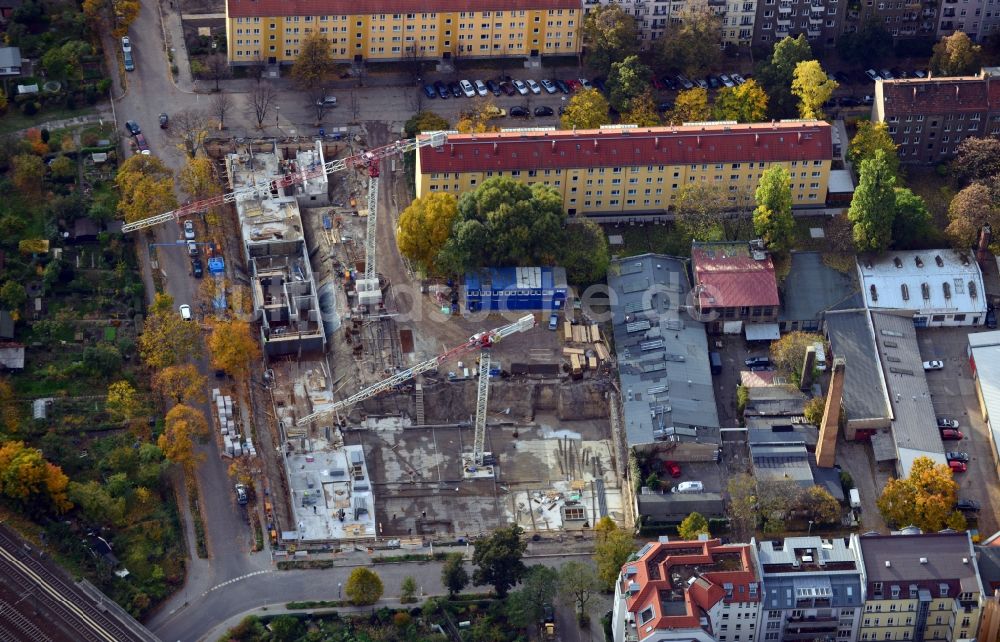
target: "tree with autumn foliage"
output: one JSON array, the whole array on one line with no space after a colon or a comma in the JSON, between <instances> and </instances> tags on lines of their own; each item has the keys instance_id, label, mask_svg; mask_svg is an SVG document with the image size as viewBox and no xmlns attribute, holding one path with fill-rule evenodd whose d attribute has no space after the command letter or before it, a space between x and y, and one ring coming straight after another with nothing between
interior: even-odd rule
<instances>
[{"instance_id":1,"label":"tree with autumn foliage","mask_svg":"<svg viewBox=\"0 0 1000 642\"><path fill-rule=\"evenodd\" d=\"M173 403L199 403L204 401L205 396L204 391L207 381L200 373L195 365L189 363L169 366L158 370L153 374L152 386L155 391Z\"/></svg>"},{"instance_id":2,"label":"tree with autumn foliage","mask_svg":"<svg viewBox=\"0 0 1000 642\"><path fill-rule=\"evenodd\" d=\"M661 123L661 119L657 111L657 106L651 91L647 90L630 100L628 109L621 114L620 121L624 124L633 124L639 127L648 127L659 126Z\"/></svg>"},{"instance_id":3,"label":"tree with autumn foliage","mask_svg":"<svg viewBox=\"0 0 1000 642\"><path fill-rule=\"evenodd\" d=\"M14 391L13 387L7 378L0 378L0 428L3 432L8 434L17 432L20 424L22 412Z\"/></svg>"},{"instance_id":4,"label":"tree with autumn foliage","mask_svg":"<svg viewBox=\"0 0 1000 642\"><path fill-rule=\"evenodd\" d=\"M40 198L46 172L46 165L40 157L32 154L22 154L13 157L11 161L13 168L12 178L14 186L20 195L31 200Z\"/></svg>"},{"instance_id":5,"label":"tree with autumn foliage","mask_svg":"<svg viewBox=\"0 0 1000 642\"><path fill-rule=\"evenodd\" d=\"M815 344L824 342L822 335L807 332L795 331L783 335L779 340L772 343L770 350L770 357L777 370L789 374L794 383L801 381L802 369L807 348Z\"/></svg>"},{"instance_id":6,"label":"tree with autumn foliage","mask_svg":"<svg viewBox=\"0 0 1000 642\"><path fill-rule=\"evenodd\" d=\"M422 197L414 200L401 214L396 236L397 245L402 255L415 263L427 274L437 274L436 260L438 256L451 234L453 222L458 213L458 202L456 196L447 192L432 192Z\"/></svg>"},{"instance_id":7,"label":"tree with autumn foliage","mask_svg":"<svg viewBox=\"0 0 1000 642\"><path fill-rule=\"evenodd\" d=\"M164 432L158 437L157 444L164 455L171 463L181 465L189 474L202 458L195 450L195 440L204 440L209 434L208 425L203 414L194 408L183 404L176 404L166 415Z\"/></svg>"},{"instance_id":8,"label":"tree with autumn foliage","mask_svg":"<svg viewBox=\"0 0 1000 642\"><path fill-rule=\"evenodd\" d=\"M173 173L159 158L149 155L137 154L128 158L119 168L115 181L120 193L118 209L127 222L133 222L155 214L172 210L178 205L174 192Z\"/></svg>"},{"instance_id":9,"label":"tree with autumn foliage","mask_svg":"<svg viewBox=\"0 0 1000 642\"><path fill-rule=\"evenodd\" d=\"M215 322L208 340L208 345L212 360L213 367L238 378L244 377L249 371L250 363L260 358L260 348L251 333L250 325L246 322L234 319Z\"/></svg>"},{"instance_id":10,"label":"tree with autumn foliage","mask_svg":"<svg viewBox=\"0 0 1000 642\"><path fill-rule=\"evenodd\" d=\"M717 120L734 120L740 123L752 123L764 121L767 117L768 103L768 96L764 89L752 78L742 84L734 87L724 87L718 90L712 109L712 119Z\"/></svg>"},{"instance_id":11,"label":"tree with autumn foliage","mask_svg":"<svg viewBox=\"0 0 1000 642\"><path fill-rule=\"evenodd\" d=\"M712 114L709 107L707 89L696 87L678 93L673 110L665 117L670 125L681 125L686 122L696 122L708 120Z\"/></svg>"},{"instance_id":12,"label":"tree with autumn foliage","mask_svg":"<svg viewBox=\"0 0 1000 642\"><path fill-rule=\"evenodd\" d=\"M597 566L597 572L600 579L605 588L612 588L621 570L622 566L635 550L634 534L621 528L608 516L603 516L595 525L596 542L593 558Z\"/></svg>"},{"instance_id":13,"label":"tree with autumn foliage","mask_svg":"<svg viewBox=\"0 0 1000 642\"><path fill-rule=\"evenodd\" d=\"M965 528L965 519L961 512L955 509L959 487L948 464L935 464L929 457L918 457L912 462L909 477L889 480L876 504L887 524L896 527L915 526L926 532L937 532L947 527L961 529Z\"/></svg>"},{"instance_id":14,"label":"tree with autumn foliage","mask_svg":"<svg viewBox=\"0 0 1000 642\"><path fill-rule=\"evenodd\" d=\"M608 101L601 92L595 89L588 89L577 92L569 101L560 119L560 125L562 129L596 129L603 125L610 123L609 108Z\"/></svg>"},{"instance_id":15,"label":"tree with autumn foliage","mask_svg":"<svg viewBox=\"0 0 1000 642\"><path fill-rule=\"evenodd\" d=\"M138 338L139 353L145 363L150 367L160 369L192 359L201 353L200 330L195 323L183 320L173 304L173 299L169 295L157 293L145 321L142 334Z\"/></svg>"},{"instance_id":16,"label":"tree with autumn foliage","mask_svg":"<svg viewBox=\"0 0 1000 642\"><path fill-rule=\"evenodd\" d=\"M32 512L38 509L38 499L45 499L56 512L62 513L72 507L66 493L68 478L60 468L45 460L40 450L30 447L22 441L7 441L0 446L0 493Z\"/></svg>"},{"instance_id":17,"label":"tree with autumn foliage","mask_svg":"<svg viewBox=\"0 0 1000 642\"><path fill-rule=\"evenodd\" d=\"M462 113L455 127L460 133L481 133L499 131L499 129L494 121L504 114L489 97L478 97L473 99L471 109Z\"/></svg>"},{"instance_id":18,"label":"tree with autumn foliage","mask_svg":"<svg viewBox=\"0 0 1000 642\"><path fill-rule=\"evenodd\" d=\"M106 411L113 422L120 423L130 422L139 414L142 408L142 404L134 387L128 381L122 380L109 384L105 407Z\"/></svg>"},{"instance_id":19,"label":"tree with autumn foliage","mask_svg":"<svg viewBox=\"0 0 1000 642\"><path fill-rule=\"evenodd\" d=\"M837 81L830 78L817 60L800 61L795 67L791 88L792 94L799 98L799 116L804 119L825 119L822 107L830 98L839 85Z\"/></svg>"},{"instance_id":20,"label":"tree with autumn foliage","mask_svg":"<svg viewBox=\"0 0 1000 642\"><path fill-rule=\"evenodd\" d=\"M206 157L195 157L188 159L179 176L180 185L189 196L199 200L215 196L221 192L221 188L215 177L212 161Z\"/></svg>"}]
</instances>

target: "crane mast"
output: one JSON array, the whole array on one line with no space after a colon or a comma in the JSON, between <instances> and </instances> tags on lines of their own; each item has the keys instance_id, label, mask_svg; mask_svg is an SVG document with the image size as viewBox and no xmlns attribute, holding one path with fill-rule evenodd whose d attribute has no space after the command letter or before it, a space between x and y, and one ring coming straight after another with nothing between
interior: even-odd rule
<instances>
[{"instance_id":1,"label":"crane mast","mask_svg":"<svg viewBox=\"0 0 1000 642\"><path fill-rule=\"evenodd\" d=\"M485 443L486 413L490 362L489 349L498 342L511 335L527 331L535 326L535 317L529 314L522 317L513 323L473 335L466 342L430 359L405 370L364 389L345 399L323 407L297 421L297 425L302 426L390 390L422 373L438 368L442 364L469 352L481 350L474 443L471 459L477 467L483 465Z\"/></svg>"}]
</instances>

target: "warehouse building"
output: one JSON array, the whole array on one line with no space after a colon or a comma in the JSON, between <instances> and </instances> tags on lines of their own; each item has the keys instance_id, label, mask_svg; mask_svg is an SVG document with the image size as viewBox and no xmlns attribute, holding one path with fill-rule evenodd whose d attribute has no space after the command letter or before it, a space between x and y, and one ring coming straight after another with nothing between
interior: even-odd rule
<instances>
[{"instance_id":1,"label":"warehouse building","mask_svg":"<svg viewBox=\"0 0 1000 642\"><path fill-rule=\"evenodd\" d=\"M1000 331L973 333L968 336L968 356L974 379L982 417L986 421L994 467L1000 476Z\"/></svg>"},{"instance_id":2,"label":"warehouse building","mask_svg":"<svg viewBox=\"0 0 1000 642\"><path fill-rule=\"evenodd\" d=\"M790 172L793 208L822 207L826 202L833 151L830 124L819 121L784 121L758 124L700 123L678 126L645 128L617 125L588 130L563 130L540 128L473 134L450 134L444 146L425 146L417 152L417 196L443 191L457 195L470 191L491 177L509 177L526 184L545 184L557 190L569 216L586 215L612 220L623 215L664 216L682 187L699 181L728 186L735 209L738 194L752 194L764 170L773 165L783 165Z\"/></svg>"}]
</instances>

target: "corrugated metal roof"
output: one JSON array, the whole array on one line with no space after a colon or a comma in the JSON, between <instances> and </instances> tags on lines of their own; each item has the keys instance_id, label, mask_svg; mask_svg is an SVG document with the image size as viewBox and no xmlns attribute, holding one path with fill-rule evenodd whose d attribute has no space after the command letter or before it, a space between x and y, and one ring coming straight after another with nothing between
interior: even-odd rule
<instances>
[{"instance_id":1,"label":"corrugated metal roof","mask_svg":"<svg viewBox=\"0 0 1000 642\"><path fill-rule=\"evenodd\" d=\"M752 255L748 242L738 242L710 243L692 242L692 262L695 282L699 289L700 305L714 307L776 306L780 303L773 263L769 254L762 252L758 258Z\"/></svg>"},{"instance_id":2,"label":"corrugated metal roof","mask_svg":"<svg viewBox=\"0 0 1000 642\"><path fill-rule=\"evenodd\" d=\"M445 144L439 147L426 146L418 150L420 173L524 170L743 162L828 161L832 158L832 141L830 124L818 121L729 125L696 125L669 127L575 130L500 132L449 135Z\"/></svg>"}]
</instances>

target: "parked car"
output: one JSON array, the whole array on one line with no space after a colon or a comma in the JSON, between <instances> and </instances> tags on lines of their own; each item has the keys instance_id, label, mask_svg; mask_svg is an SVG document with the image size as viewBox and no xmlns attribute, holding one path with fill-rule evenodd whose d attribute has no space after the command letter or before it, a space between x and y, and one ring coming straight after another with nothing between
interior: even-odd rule
<instances>
[{"instance_id":1,"label":"parked car","mask_svg":"<svg viewBox=\"0 0 1000 642\"><path fill-rule=\"evenodd\" d=\"M862 99L863 106L864 105L869 106L873 105L874 101L874 97L871 95L865 95Z\"/></svg>"},{"instance_id":2,"label":"parked car","mask_svg":"<svg viewBox=\"0 0 1000 642\"><path fill-rule=\"evenodd\" d=\"M583 89L592 89L596 87L589 81L585 78L579 78L578 81Z\"/></svg>"},{"instance_id":3,"label":"parked car","mask_svg":"<svg viewBox=\"0 0 1000 642\"><path fill-rule=\"evenodd\" d=\"M485 115L487 119L501 118L507 116L507 111L494 105L490 104L485 109Z\"/></svg>"},{"instance_id":4,"label":"parked car","mask_svg":"<svg viewBox=\"0 0 1000 642\"><path fill-rule=\"evenodd\" d=\"M336 96L328 95L316 100L316 107L324 107L331 108L336 107L338 103Z\"/></svg>"},{"instance_id":5,"label":"parked car","mask_svg":"<svg viewBox=\"0 0 1000 642\"><path fill-rule=\"evenodd\" d=\"M747 367L771 367L771 362L769 357L761 356L751 357L746 358L744 362Z\"/></svg>"},{"instance_id":6,"label":"parked car","mask_svg":"<svg viewBox=\"0 0 1000 642\"><path fill-rule=\"evenodd\" d=\"M557 90L557 88L553 81L549 79L542 79L541 84L542 88L549 94L554 94Z\"/></svg>"},{"instance_id":7,"label":"parked car","mask_svg":"<svg viewBox=\"0 0 1000 642\"><path fill-rule=\"evenodd\" d=\"M583 87L578 79L569 79L565 82L572 91L577 91L582 89Z\"/></svg>"},{"instance_id":8,"label":"parked car","mask_svg":"<svg viewBox=\"0 0 1000 642\"><path fill-rule=\"evenodd\" d=\"M527 79L525 82L532 94L536 94L536 95L541 93L541 88L535 80L531 79Z\"/></svg>"},{"instance_id":9,"label":"parked car","mask_svg":"<svg viewBox=\"0 0 1000 642\"><path fill-rule=\"evenodd\" d=\"M838 82L843 85L846 84L850 84L852 81L850 76L842 71L837 71L833 73L835 77Z\"/></svg>"},{"instance_id":10,"label":"parked car","mask_svg":"<svg viewBox=\"0 0 1000 642\"><path fill-rule=\"evenodd\" d=\"M703 78L697 78L693 80L694 84L703 89L708 89L708 85L707 81Z\"/></svg>"},{"instance_id":11,"label":"parked car","mask_svg":"<svg viewBox=\"0 0 1000 642\"><path fill-rule=\"evenodd\" d=\"M552 313L549 319L548 328L550 331L554 331L558 329L559 318L558 314Z\"/></svg>"},{"instance_id":12,"label":"parked car","mask_svg":"<svg viewBox=\"0 0 1000 642\"><path fill-rule=\"evenodd\" d=\"M967 464L963 462L951 460L947 463L953 472L963 473L967 471Z\"/></svg>"},{"instance_id":13,"label":"parked car","mask_svg":"<svg viewBox=\"0 0 1000 642\"><path fill-rule=\"evenodd\" d=\"M130 39L128 36L121 36L121 44L123 52L131 52L132 50Z\"/></svg>"},{"instance_id":14,"label":"parked car","mask_svg":"<svg viewBox=\"0 0 1000 642\"><path fill-rule=\"evenodd\" d=\"M731 78L736 85L741 85L746 82L745 78L739 74L733 73L735 74L731 74Z\"/></svg>"},{"instance_id":15,"label":"parked car","mask_svg":"<svg viewBox=\"0 0 1000 642\"><path fill-rule=\"evenodd\" d=\"M524 82L519 79L514 79L512 82L515 88L520 95L527 95L529 92L528 86Z\"/></svg>"},{"instance_id":16,"label":"parked car","mask_svg":"<svg viewBox=\"0 0 1000 642\"><path fill-rule=\"evenodd\" d=\"M704 486L702 481L686 481L685 482L681 482L675 487L671 489L671 493L696 493L704 491Z\"/></svg>"},{"instance_id":17,"label":"parked car","mask_svg":"<svg viewBox=\"0 0 1000 642\"><path fill-rule=\"evenodd\" d=\"M570 94L570 89L566 82L559 79L555 79L554 82L558 89L564 94Z\"/></svg>"},{"instance_id":18,"label":"parked car","mask_svg":"<svg viewBox=\"0 0 1000 642\"><path fill-rule=\"evenodd\" d=\"M682 475L682 470L679 464L673 461L667 461L662 464L662 469L665 474L669 474L673 478L678 478Z\"/></svg>"},{"instance_id":19,"label":"parked car","mask_svg":"<svg viewBox=\"0 0 1000 642\"><path fill-rule=\"evenodd\" d=\"M142 133L137 133L134 138L136 143L137 147L139 153L145 155L150 155L151 152L145 137Z\"/></svg>"},{"instance_id":20,"label":"parked car","mask_svg":"<svg viewBox=\"0 0 1000 642\"><path fill-rule=\"evenodd\" d=\"M466 79L462 79L459 84L462 92L465 96L470 98L476 96L476 90L472 83Z\"/></svg>"},{"instance_id":21,"label":"parked car","mask_svg":"<svg viewBox=\"0 0 1000 642\"><path fill-rule=\"evenodd\" d=\"M187 244L188 252L189 256L194 257L199 255L200 251L196 242L192 241L188 241Z\"/></svg>"},{"instance_id":22,"label":"parked car","mask_svg":"<svg viewBox=\"0 0 1000 642\"><path fill-rule=\"evenodd\" d=\"M867 69L864 73L867 78L872 81L876 81L882 78L876 70L872 69Z\"/></svg>"},{"instance_id":23,"label":"parked car","mask_svg":"<svg viewBox=\"0 0 1000 642\"><path fill-rule=\"evenodd\" d=\"M554 111L551 107L545 106L537 106L534 111L534 115L537 117L545 117L554 115Z\"/></svg>"},{"instance_id":24,"label":"parked car","mask_svg":"<svg viewBox=\"0 0 1000 642\"><path fill-rule=\"evenodd\" d=\"M126 130L133 136L142 132L139 126L136 121L131 120L127 120L125 124Z\"/></svg>"},{"instance_id":25,"label":"parked car","mask_svg":"<svg viewBox=\"0 0 1000 642\"><path fill-rule=\"evenodd\" d=\"M501 95L500 84L493 80L489 80L485 82L488 89L494 96L498 97Z\"/></svg>"},{"instance_id":26,"label":"parked car","mask_svg":"<svg viewBox=\"0 0 1000 642\"><path fill-rule=\"evenodd\" d=\"M127 72L131 72L135 70L135 66L133 57L131 51L126 51L128 52L123 52L123 61L124 67Z\"/></svg>"},{"instance_id":27,"label":"parked car","mask_svg":"<svg viewBox=\"0 0 1000 642\"><path fill-rule=\"evenodd\" d=\"M953 429L941 429L940 432L941 439L944 441L956 441L964 439L964 435L961 431Z\"/></svg>"},{"instance_id":28,"label":"parked car","mask_svg":"<svg viewBox=\"0 0 1000 642\"><path fill-rule=\"evenodd\" d=\"M959 429L959 421L952 419L943 417L939 417L937 420L937 424L939 428Z\"/></svg>"},{"instance_id":29,"label":"parked car","mask_svg":"<svg viewBox=\"0 0 1000 642\"><path fill-rule=\"evenodd\" d=\"M956 502L955 507L957 510L969 512L979 512L981 508L980 504L978 501L970 499L960 499Z\"/></svg>"},{"instance_id":30,"label":"parked car","mask_svg":"<svg viewBox=\"0 0 1000 642\"><path fill-rule=\"evenodd\" d=\"M726 74L720 74L719 79L725 87L734 87L736 83L731 79L731 77Z\"/></svg>"},{"instance_id":31,"label":"parked car","mask_svg":"<svg viewBox=\"0 0 1000 642\"><path fill-rule=\"evenodd\" d=\"M235 485L235 491L238 505L246 505L248 502L248 496L246 486L239 483Z\"/></svg>"},{"instance_id":32,"label":"parked car","mask_svg":"<svg viewBox=\"0 0 1000 642\"><path fill-rule=\"evenodd\" d=\"M513 106L509 111L510 116L513 118L530 118L530 113L527 107L521 106Z\"/></svg>"},{"instance_id":33,"label":"parked car","mask_svg":"<svg viewBox=\"0 0 1000 642\"><path fill-rule=\"evenodd\" d=\"M890 69L891 75L895 78L900 79L904 79L908 77L908 75L906 71L896 67Z\"/></svg>"},{"instance_id":34,"label":"parked car","mask_svg":"<svg viewBox=\"0 0 1000 642\"><path fill-rule=\"evenodd\" d=\"M846 96L839 99L840 106L849 107L854 107L862 105L862 100L854 96Z\"/></svg>"},{"instance_id":35,"label":"parked car","mask_svg":"<svg viewBox=\"0 0 1000 642\"><path fill-rule=\"evenodd\" d=\"M606 91L605 79L602 77L596 77L590 83L592 87L590 87L602 92Z\"/></svg>"},{"instance_id":36,"label":"parked car","mask_svg":"<svg viewBox=\"0 0 1000 642\"><path fill-rule=\"evenodd\" d=\"M169 124L169 119L168 114L164 112L159 115L159 125L161 129L167 129Z\"/></svg>"},{"instance_id":37,"label":"parked car","mask_svg":"<svg viewBox=\"0 0 1000 642\"><path fill-rule=\"evenodd\" d=\"M200 258L195 257L191 259L192 274L194 278L199 279L203 278L203 266L202 262Z\"/></svg>"},{"instance_id":38,"label":"parked car","mask_svg":"<svg viewBox=\"0 0 1000 642\"><path fill-rule=\"evenodd\" d=\"M916 78L925 78L928 76L927 75L926 71L919 69L912 71L911 75Z\"/></svg>"},{"instance_id":39,"label":"parked car","mask_svg":"<svg viewBox=\"0 0 1000 642\"><path fill-rule=\"evenodd\" d=\"M183 223L184 238L187 240L194 240L196 237L193 221L189 220L185 220Z\"/></svg>"},{"instance_id":40,"label":"parked car","mask_svg":"<svg viewBox=\"0 0 1000 642\"><path fill-rule=\"evenodd\" d=\"M997 329L997 322L995 310L992 305L988 307L985 319L985 324L988 329Z\"/></svg>"},{"instance_id":41,"label":"parked car","mask_svg":"<svg viewBox=\"0 0 1000 642\"><path fill-rule=\"evenodd\" d=\"M447 85L443 81L437 80L434 84L435 89L438 95L442 99L448 99L450 95L450 92Z\"/></svg>"},{"instance_id":42,"label":"parked car","mask_svg":"<svg viewBox=\"0 0 1000 642\"><path fill-rule=\"evenodd\" d=\"M662 101L657 105L657 109L660 113L665 112L672 110L674 107L674 103L669 101Z\"/></svg>"},{"instance_id":43,"label":"parked car","mask_svg":"<svg viewBox=\"0 0 1000 642\"><path fill-rule=\"evenodd\" d=\"M668 88L666 89L673 91L677 89L678 85L675 79L669 76L664 76L661 80L663 84Z\"/></svg>"},{"instance_id":44,"label":"parked car","mask_svg":"<svg viewBox=\"0 0 1000 642\"><path fill-rule=\"evenodd\" d=\"M183 304L179 306L179 313L183 320L188 321L192 321L191 307L187 304Z\"/></svg>"},{"instance_id":45,"label":"parked car","mask_svg":"<svg viewBox=\"0 0 1000 642\"><path fill-rule=\"evenodd\" d=\"M431 84L425 84L422 89L427 98L431 99L435 99L438 95L437 90L435 86Z\"/></svg>"},{"instance_id":46,"label":"parked car","mask_svg":"<svg viewBox=\"0 0 1000 642\"><path fill-rule=\"evenodd\" d=\"M959 451L947 451L946 454L946 458L950 461L959 461L967 464L970 460L969 456L967 452Z\"/></svg>"},{"instance_id":47,"label":"parked car","mask_svg":"<svg viewBox=\"0 0 1000 642\"><path fill-rule=\"evenodd\" d=\"M516 90L513 85L509 82L504 81L500 83L499 87L504 94L508 96L512 96L516 94Z\"/></svg>"},{"instance_id":48,"label":"parked car","mask_svg":"<svg viewBox=\"0 0 1000 642\"><path fill-rule=\"evenodd\" d=\"M474 83L476 94L481 97L485 97L489 92L488 88L484 81L476 79Z\"/></svg>"},{"instance_id":49,"label":"parked car","mask_svg":"<svg viewBox=\"0 0 1000 642\"><path fill-rule=\"evenodd\" d=\"M879 69L879 75L885 80L889 80L894 79L893 74L887 69Z\"/></svg>"},{"instance_id":50,"label":"parked car","mask_svg":"<svg viewBox=\"0 0 1000 642\"><path fill-rule=\"evenodd\" d=\"M923 368L925 371L942 370L944 365L943 361L937 360L932 360L928 361L923 361Z\"/></svg>"},{"instance_id":51,"label":"parked car","mask_svg":"<svg viewBox=\"0 0 1000 642\"><path fill-rule=\"evenodd\" d=\"M678 83L683 89L688 90L692 89L694 87L694 83L685 76L681 74L676 77Z\"/></svg>"},{"instance_id":52,"label":"parked car","mask_svg":"<svg viewBox=\"0 0 1000 642\"><path fill-rule=\"evenodd\" d=\"M662 91L666 89L666 85L658 78L654 77L650 81L655 90Z\"/></svg>"},{"instance_id":53,"label":"parked car","mask_svg":"<svg viewBox=\"0 0 1000 642\"><path fill-rule=\"evenodd\" d=\"M451 93L453 97L458 98L462 97L464 92L462 86L457 82L451 82L448 86Z\"/></svg>"}]
</instances>

